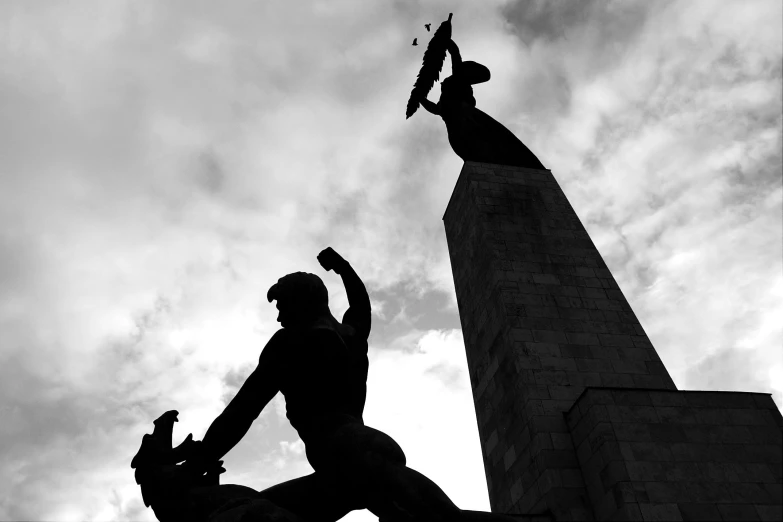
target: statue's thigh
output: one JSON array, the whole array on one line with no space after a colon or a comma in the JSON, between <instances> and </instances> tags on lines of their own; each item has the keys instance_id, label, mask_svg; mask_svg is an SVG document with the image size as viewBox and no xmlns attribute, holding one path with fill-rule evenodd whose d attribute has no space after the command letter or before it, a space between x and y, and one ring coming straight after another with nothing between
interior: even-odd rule
<instances>
[{"instance_id":1,"label":"statue's thigh","mask_svg":"<svg viewBox=\"0 0 783 522\"><path fill-rule=\"evenodd\" d=\"M309 475L284 482L271 487L259 493L258 498L266 499L312 522L334 522L342 518L351 511L358 508L354 506L346 492L340 490L339 485L317 473Z\"/></svg>"},{"instance_id":2,"label":"statue's thigh","mask_svg":"<svg viewBox=\"0 0 783 522\"><path fill-rule=\"evenodd\" d=\"M376 429L364 425L354 424L341 429L335 434L331 455L336 456L345 463L350 463L352 467L367 468L374 468L382 464L399 464L404 466L406 462L406 457L401 447L388 435Z\"/></svg>"}]
</instances>

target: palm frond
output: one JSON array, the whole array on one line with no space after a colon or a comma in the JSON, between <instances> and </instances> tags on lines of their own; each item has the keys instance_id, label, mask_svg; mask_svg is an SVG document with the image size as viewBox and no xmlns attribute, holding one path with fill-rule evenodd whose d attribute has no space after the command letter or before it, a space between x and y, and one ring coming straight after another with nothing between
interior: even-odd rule
<instances>
[{"instance_id":1,"label":"palm frond","mask_svg":"<svg viewBox=\"0 0 783 522\"><path fill-rule=\"evenodd\" d=\"M452 13L450 13L448 19L441 24L434 34L428 45L423 57L422 66L419 72L407 104L406 115L406 119L413 115L419 107L419 99L426 96L432 88L435 82L439 81L439 76L445 61L448 43L450 42L452 30L451 23Z\"/></svg>"}]
</instances>

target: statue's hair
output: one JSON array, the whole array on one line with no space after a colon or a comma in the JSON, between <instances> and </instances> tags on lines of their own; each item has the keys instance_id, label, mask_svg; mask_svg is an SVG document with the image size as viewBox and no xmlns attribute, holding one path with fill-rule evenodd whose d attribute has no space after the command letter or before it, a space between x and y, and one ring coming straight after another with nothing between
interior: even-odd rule
<instances>
[{"instance_id":1,"label":"statue's hair","mask_svg":"<svg viewBox=\"0 0 783 522\"><path fill-rule=\"evenodd\" d=\"M279 300L283 300L294 303L300 308L308 310L315 310L323 306L328 306L328 291L321 278L314 274L302 272L296 272L285 276L281 278L268 290L267 297L268 301Z\"/></svg>"}]
</instances>

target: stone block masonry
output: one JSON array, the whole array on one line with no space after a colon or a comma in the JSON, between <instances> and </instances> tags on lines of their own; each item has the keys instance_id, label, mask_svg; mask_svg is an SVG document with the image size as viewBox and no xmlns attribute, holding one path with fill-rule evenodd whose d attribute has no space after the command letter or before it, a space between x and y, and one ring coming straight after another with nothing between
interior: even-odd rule
<instances>
[{"instance_id":1,"label":"stone block masonry","mask_svg":"<svg viewBox=\"0 0 783 522\"><path fill-rule=\"evenodd\" d=\"M492 511L523 515L551 513L555 520L616 520L725 519L748 517L765 520L779 515L780 472L764 464L779 462L773 441L780 435L769 406L750 408L743 394L722 394L723 403L697 407L694 402L716 400L712 395L680 395L642 327L566 197L549 171L465 162L445 213L444 221L466 351ZM585 389L625 389L628 393L612 395L614 403L582 412L581 403L592 396ZM735 491L725 492L727 483L741 484ZM762 482L747 479L754 474L765 478ZM736 461L726 460L729 447ZM575 412L585 417L573 423Z\"/></svg>"},{"instance_id":2,"label":"stone block masonry","mask_svg":"<svg viewBox=\"0 0 783 522\"><path fill-rule=\"evenodd\" d=\"M525 514L551 509L559 520L590 518L590 509L577 458L564 415L586 386L611 386L677 389L578 217L549 171L466 162L461 172L444 217L446 232L481 437L492 506L497 511Z\"/></svg>"},{"instance_id":3,"label":"stone block masonry","mask_svg":"<svg viewBox=\"0 0 783 522\"><path fill-rule=\"evenodd\" d=\"M783 418L769 394L737 392L676 391L611 388L587 388L567 413L566 417L596 520L658 520L679 521L732 520L783 521Z\"/></svg>"}]
</instances>

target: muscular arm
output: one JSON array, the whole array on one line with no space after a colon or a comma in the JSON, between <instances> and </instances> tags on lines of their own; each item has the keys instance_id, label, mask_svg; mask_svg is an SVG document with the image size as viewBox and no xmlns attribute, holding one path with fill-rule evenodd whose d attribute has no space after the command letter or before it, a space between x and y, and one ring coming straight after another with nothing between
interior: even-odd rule
<instances>
[{"instance_id":1,"label":"muscular arm","mask_svg":"<svg viewBox=\"0 0 783 522\"><path fill-rule=\"evenodd\" d=\"M369 296L364 284L349 263L346 261L339 266L335 267L335 271L341 276L346 292L349 303L349 307L344 316L343 322L347 323L354 328L366 339L369 335L371 327L371 308Z\"/></svg>"},{"instance_id":2,"label":"muscular arm","mask_svg":"<svg viewBox=\"0 0 783 522\"><path fill-rule=\"evenodd\" d=\"M329 246L318 255L318 260L326 270L333 270L342 277L349 303L349 309L345 312L342 322L354 328L358 334L362 335L366 340L369 336L371 325L371 309L369 296L362 281L347 261Z\"/></svg>"},{"instance_id":3,"label":"muscular arm","mask_svg":"<svg viewBox=\"0 0 783 522\"><path fill-rule=\"evenodd\" d=\"M241 387L237 394L210 426L203 439L203 459L208 460L219 460L235 446L245 435L254 421L279 390L279 384L277 380L278 370L273 354L282 340L279 331L268 342L261 354L258 366Z\"/></svg>"}]
</instances>

